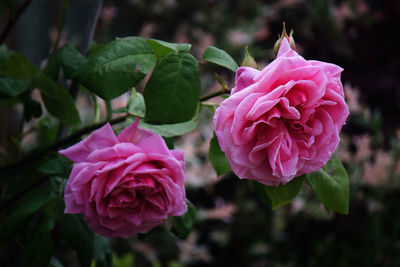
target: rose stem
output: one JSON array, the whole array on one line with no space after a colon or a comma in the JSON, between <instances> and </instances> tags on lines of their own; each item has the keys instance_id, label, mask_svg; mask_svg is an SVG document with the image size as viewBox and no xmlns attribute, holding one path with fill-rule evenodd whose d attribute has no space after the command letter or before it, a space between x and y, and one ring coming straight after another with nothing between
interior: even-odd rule
<instances>
[{"instance_id":1,"label":"rose stem","mask_svg":"<svg viewBox=\"0 0 400 267\"><path fill-rule=\"evenodd\" d=\"M5 41L15 24L18 20L19 18L32 1L33 0L26 0L20 7L15 14L16 15L11 14L12 10L11 9L7 24L0 37L0 45Z\"/></svg>"},{"instance_id":2,"label":"rose stem","mask_svg":"<svg viewBox=\"0 0 400 267\"><path fill-rule=\"evenodd\" d=\"M5 166L0 169L0 173L7 170L11 170L17 167L23 165L21 164L32 162L38 160L43 156L49 152L54 152L78 139L82 136L92 131L101 127L107 123L114 124L122 122L128 117L128 114L108 121L105 121L88 126L83 128L77 132L42 149L34 151L28 154L20 160Z\"/></svg>"},{"instance_id":3,"label":"rose stem","mask_svg":"<svg viewBox=\"0 0 400 267\"><path fill-rule=\"evenodd\" d=\"M211 92L200 97L199 100L200 102L205 101L211 98L224 94L229 94L230 92L231 91L227 88L222 87L221 89L213 92Z\"/></svg>"}]
</instances>

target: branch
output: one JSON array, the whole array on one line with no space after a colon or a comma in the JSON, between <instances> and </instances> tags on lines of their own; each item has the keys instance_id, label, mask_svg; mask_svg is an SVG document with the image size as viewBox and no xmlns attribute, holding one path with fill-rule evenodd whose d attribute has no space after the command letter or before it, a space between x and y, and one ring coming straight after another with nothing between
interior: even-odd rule
<instances>
[{"instance_id":1,"label":"branch","mask_svg":"<svg viewBox=\"0 0 400 267\"><path fill-rule=\"evenodd\" d=\"M30 163L34 161L38 160L45 155L50 152L55 152L78 139L82 136L92 131L101 127L107 123L114 124L122 122L128 117L128 114L108 121L101 122L83 128L77 132L67 137L48 146L43 149L34 151L18 161L5 166L0 169L0 173L7 170L16 168L26 163Z\"/></svg>"},{"instance_id":2,"label":"branch","mask_svg":"<svg viewBox=\"0 0 400 267\"><path fill-rule=\"evenodd\" d=\"M7 24L2 33L0 36L0 45L5 41L12 29L15 25L19 18L32 1L33 0L25 0L25 1L20 7L17 11L15 15L10 14Z\"/></svg>"},{"instance_id":3,"label":"branch","mask_svg":"<svg viewBox=\"0 0 400 267\"><path fill-rule=\"evenodd\" d=\"M220 90L212 92L200 97L199 100L201 102L220 95L225 94L229 94L230 92L230 90L224 80L214 71L203 61L200 61L199 64L201 66L209 73L215 77L222 88Z\"/></svg>"},{"instance_id":4,"label":"branch","mask_svg":"<svg viewBox=\"0 0 400 267\"><path fill-rule=\"evenodd\" d=\"M47 175L45 175L43 176L35 182L21 191L16 195L11 198L1 205L0 210L5 210L12 204L20 198L27 193L32 189L39 185L48 179L50 177Z\"/></svg>"},{"instance_id":5,"label":"branch","mask_svg":"<svg viewBox=\"0 0 400 267\"><path fill-rule=\"evenodd\" d=\"M224 94L229 94L230 92L231 91L227 88L223 88L225 87L221 88L221 89L217 91L211 92L200 97L199 100L200 102L205 101L211 98Z\"/></svg>"},{"instance_id":6,"label":"branch","mask_svg":"<svg viewBox=\"0 0 400 267\"><path fill-rule=\"evenodd\" d=\"M199 64L201 66L208 72L215 77L220 85L224 88L228 89L228 87L223 79L214 71L203 61L200 61Z\"/></svg>"}]
</instances>

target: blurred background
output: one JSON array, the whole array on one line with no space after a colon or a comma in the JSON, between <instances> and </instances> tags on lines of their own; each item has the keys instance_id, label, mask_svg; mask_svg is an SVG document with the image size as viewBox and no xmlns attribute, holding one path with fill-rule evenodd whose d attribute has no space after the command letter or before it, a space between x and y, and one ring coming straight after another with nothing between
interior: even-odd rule
<instances>
[{"instance_id":1,"label":"blurred background","mask_svg":"<svg viewBox=\"0 0 400 267\"><path fill-rule=\"evenodd\" d=\"M337 153L347 169L351 182L350 212L348 216L326 212L306 184L298 197L290 204L273 211L257 197L250 182L237 179L233 174L217 177L208 160L208 148L212 133L212 113L204 108L198 129L175 141L175 148L184 149L187 162L187 195L197 208L197 218L192 232L186 240L179 240L163 227L156 228L145 238L113 239L114 266L400 266L400 56L399 41L400 0L287 0L277 1L245 0L104 0L94 37L96 43L105 43L117 37L138 36L174 42L187 42L193 44L192 53L199 59L206 48L211 45L224 49L238 62L242 62L245 46L249 46L249 51L262 68L275 58L272 49L285 20L288 29L293 29L298 52L304 57L334 63L344 68L342 79L351 114L341 134L341 143ZM5 43L11 49L19 50L37 66L43 66L57 38L57 28L62 19L63 1L45 0L33 0ZM71 0L59 45L70 44L78 46L93 2L89 0ZM27 137L22 141L28 144L52 141L57 127L45 116L31 122L47 130L45 137ZM57 258L66 266L80 266L76 254L63 245L54 248ZM83 94L78 100L82 119L92 118L91 103ZM202 77L203 93L219 89L212 77L204 73ZM231 87L235 76L229 71L215 68ZM126 105L128 95L113 100L114 107ZM2 123L16 114L2 107ZM0 12L0 28L4 28L8 15L6 9ZM6 146L2 146L1 153L4 158L11 155ZM2 137L11 129L2 128Z\"/></svg>"}]
</instances>

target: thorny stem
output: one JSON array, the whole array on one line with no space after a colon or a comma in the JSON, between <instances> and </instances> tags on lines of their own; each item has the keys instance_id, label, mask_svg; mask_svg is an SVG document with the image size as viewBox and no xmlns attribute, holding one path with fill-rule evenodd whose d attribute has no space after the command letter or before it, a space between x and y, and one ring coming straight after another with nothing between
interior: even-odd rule
<instances>
[{"instance_id":1,"label":"thorny stem","mask_svg":"<svg viewBox=\"0 0 400 267\"><path fill-rule=\"evenodd\" d=\"M19 18L23 13L28 6L29 6L32 1L33 0L26 0L20 7L15 14L16 15L10 14L7 24L5 27L1 35L0 36L0 45L5 41L12 29L15 25Z\"/></svg>"},{"instance_id":2,"label":"thorny stem","mask_svg":"<svg viewBox=\"0 0 400 267\"><path fill-rule=\"evenodd\" d=\"M228 87L223 79L214 71L213 71L203 60L199 62L200 67L201 66L208 72L216 78L218 82L223 88L224 89L228 89Z\"/></svg>"},{"instance_id":3,"label":"thorny stem","mask_svg":"<svg viewBox=\"0 0 400 267\"><path fill-rule=\"evenodd\" d=\"M213 71L203 60L199 62L199 65L203 67L206 71L215 77L220 85L221 85L221 89L213 92L211 92L200 97L199 100L200 102L205 101L216 96L218 96L224 94L229 94L230 92L230 90L224 80L214 71Z\"/></svg>"},{"instance_id":4,"label":"thorny stem","mask_svg":"<svg viewBox=\"0 0 400 267\"><path fill-rule=\"evenodd\" d=\"M202 102L217 96L224 94L229 94L230 92L231 91L227 88L224 88L224 87L219 90L212 92L209 93L204 95L199 98L199 101Z\"/></svg>"}]
</instances>

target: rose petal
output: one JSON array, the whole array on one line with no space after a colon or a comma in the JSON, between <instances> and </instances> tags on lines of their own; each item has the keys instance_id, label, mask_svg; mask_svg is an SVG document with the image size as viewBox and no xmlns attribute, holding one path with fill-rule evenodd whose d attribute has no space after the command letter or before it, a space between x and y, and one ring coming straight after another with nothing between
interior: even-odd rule
<instances>
[{"instance_id":1,"label":"rose petal","mask_svg":"<svg viewBox=\"0 0 400 267\"><path fill-rule=\"evenodd\" d=\"M66 157L75 162L85 162L88 156L92 151L105 148L110 147L118 143L118 140L115 135L109 123L107 123L102 127L92 133L80 142L66 149L59 151L59 153Z\"/></svg>"},{"instance_id":2,"label":"rose petal","mask_svg":"<svg viewBox=\"0 0 400 267\"><path fill-rule=\"evenodd\" d=\"M149 130L138 127L139 122L139 118L136 118L134 122L129 126L127 127L122 131L120 133L118 136L118 139L120 142L124 142L136 144L139 140L149 137L154 135L154 133Z\"/></svg>"},{"instance_id":3,"label":"rose petal","mask_svg":"<svg viewBox=\"0 0 400 267\"><path fill-rule=\"evenodd\" d=\"M254 77L256 77L260 71L256 69L249 67L239 67L236 72L235 81L235 86L231 91L231 95L236 93L247 87L253 83L254 83Z\"/></svg>"},{"instance_id":4,"label":"rose petal","mask_svg":"<svg viewBox=\"0 0 400 267\"><path fill-rule=\"evenodd\" d=\"M131 143L120 143L110 147L109 147L102 149L95 150L88 155L86 160L92 162L106 161L109 160L116 158L126 158L136 153L144 151L142 149L135 145Z\"/></svg>"},{"instance_id":5,"label":"rose petal","mask_svg":"<svg viewBox=\"0 0 400 267\"><path fill-rule=\"evenodd\" d=\"M333 78L340 78L341 73L343 70L344 69L334 64L315 60L310 60L308 61L311 65L320 67L325 71L323 72L328 73L328 71Z\"/></svg>"},{"instance_id":6,"label":"rose petal","mask_svg":"<svg viewBox=\"0 0 400 267\"><path fill-rule=\"evenodd\" d=\"M283 38L278 51L277 57L293 57L300 56L293 50L292 50L288 41L287 38Z\"/></svg>"}]
</instances>

